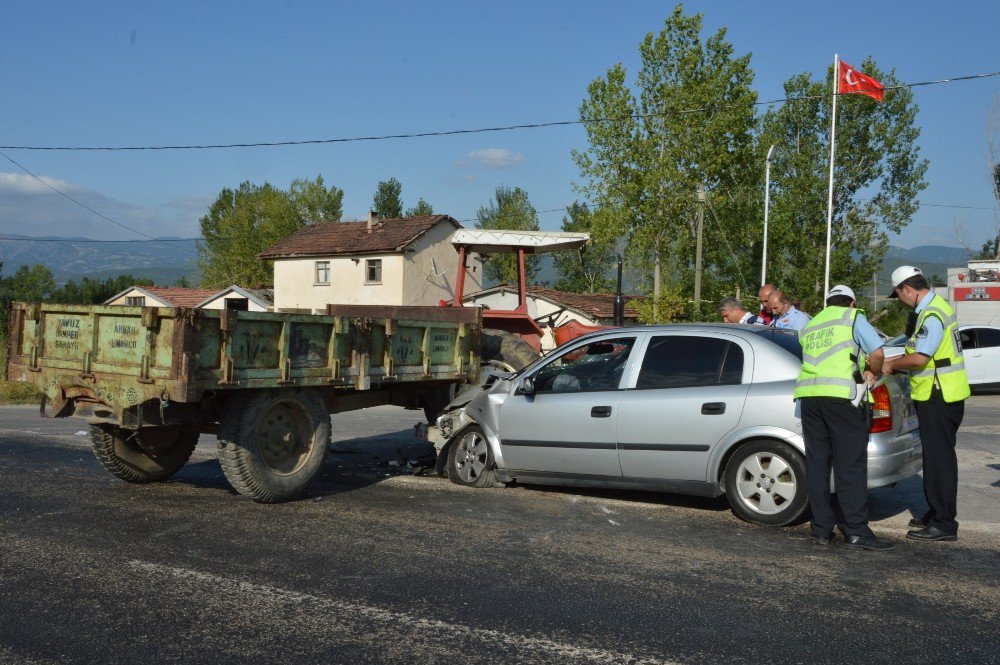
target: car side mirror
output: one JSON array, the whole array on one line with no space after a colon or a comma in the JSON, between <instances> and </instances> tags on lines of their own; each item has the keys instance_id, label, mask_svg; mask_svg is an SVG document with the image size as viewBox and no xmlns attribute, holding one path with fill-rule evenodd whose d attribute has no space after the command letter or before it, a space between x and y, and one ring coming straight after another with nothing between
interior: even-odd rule
<instances>
[{"instance_id":1,"label":"car side mirror","mask_svg":"<svg viewBox=\"0 0 1000 665\"><path fill-rule=\"evenodd\" d=\"M535 392L535 386L534 381L532 377L527 377L522 380L518 389L518 394L533 395Z\"/></svg>"}]
</instances>

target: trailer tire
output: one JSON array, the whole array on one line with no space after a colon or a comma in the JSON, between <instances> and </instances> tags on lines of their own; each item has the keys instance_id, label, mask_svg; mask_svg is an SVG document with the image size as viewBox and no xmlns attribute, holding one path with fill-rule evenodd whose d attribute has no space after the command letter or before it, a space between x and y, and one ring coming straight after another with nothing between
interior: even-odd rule
<instances>
[{"instance_id":1,"label":"trailer tire","mask_svg":"<svg viewBox=\"0 0 1000 665\"><path fill-rule=\"evenodd\" d=\"M90 425L92 449L100 464L108 471L117 477L131 483L148 483L166 480L179 470L189 459L197 445L199 433L172 427L159 427L133 431L110 425Z\"/></svg>"},{"instance_id":2,"label":"trailer tire","mask_svg":"<svg viewBox=\"0 0 1000 665\"><path fill-rule=\"evenodd\" d=\"M539 355L530 345L517 335L503 330L483 328L481 338L481 353L483 361L492 361L508 368L513 371L519 370L538 359Z\"/></svg>"},{"instance_id":3,"label":"trailer tire","mask_svg":"<svg viewBox=\"0 0 1000 665\"><path fill-rule=\"evenodd\" d=\"M293 499L306 488L322 468L331 434L330 415L321 397L315 391L307 390L299 393L263 391L251 396L237 396L225 407L218 435L218 454L221 467L231 486L239 493L261 503L277 503Z\"/></svg>"},{"instance_id":4,"label":"trailer tire","mask_svg":"<svg viewBox=\"0 0 1000 665\"><path fill-rule=\"evenodd\" d=\"M434 424L438 416L443 412L445 408L455 397L457 393L457 384L452 383L429 391L421 397L421 404L427 423Z\"/></svg>"}]
</instances>

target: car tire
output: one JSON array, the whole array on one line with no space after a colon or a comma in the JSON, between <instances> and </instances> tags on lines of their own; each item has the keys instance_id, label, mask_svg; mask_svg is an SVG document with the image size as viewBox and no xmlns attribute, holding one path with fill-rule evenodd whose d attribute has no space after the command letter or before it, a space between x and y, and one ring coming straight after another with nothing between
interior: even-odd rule
<instances>
[{"instance_id":1,"label":"car tire","mask_svg":"<svg viewBox=\"0 0 1000 665\"><path fill-rule=\"evenodd\" d=\"M476 425L470 425L464 429L455 437L448 450L447 470L450 481L463 486L480 488L497 486L494 470L495 464L491 448L482 429Z\"/></svg>"},{"instance_id":2,"label":"car tire","mask_svg":"<svg viewBox=\"0 0 1000 665\"><path fill-rule=\"evenodd\" d=\"M776 441L751 441L740 446L729 459L724 476L725 491L733 512L742 519L755 524L771 526L783 526L795 523L802 518L808 507L808 495L804 457L800 452L787 444Z\"/></svg>"}]
</instances>

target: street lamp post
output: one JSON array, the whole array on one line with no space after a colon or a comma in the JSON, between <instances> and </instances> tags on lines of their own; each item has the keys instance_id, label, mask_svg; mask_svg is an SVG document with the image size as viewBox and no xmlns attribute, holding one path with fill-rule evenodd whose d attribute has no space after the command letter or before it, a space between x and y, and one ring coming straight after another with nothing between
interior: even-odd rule
<instances>
[{"instance_id":1,"label":"street lamp post","mask_svg":"<svg viewBox=\"0 0 1000 665\"><path fill-rule=\"evenodd\" d=\"M769 208L770 178L770 172L775 150L775 146L771 145L767 153L766 160L765 195L764 218L763 244L762 259L762 266L761 287L766 283L767 257L768 230Z\"/></svg>"}]
</instances>

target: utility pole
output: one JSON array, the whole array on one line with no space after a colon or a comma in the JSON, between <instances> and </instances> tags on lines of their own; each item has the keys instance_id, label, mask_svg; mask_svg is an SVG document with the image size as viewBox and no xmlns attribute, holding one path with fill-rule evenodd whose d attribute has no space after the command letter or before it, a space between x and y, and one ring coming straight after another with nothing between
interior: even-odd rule
<instances>
[{"instance_id":1,"label":"utility pole","mask_svg":"<svg viewBox=\"0 0 1000 665\"><path fill-rule=\"evenodd\" d=\"M697 196L698 207L697 212L696 243L695 278L694 287L694 311L696 315L700 315L701 299L702 265L702 248L704 209L706 198L706 193L703 185L699 185Z\"/></svg>"}]
</instances>

